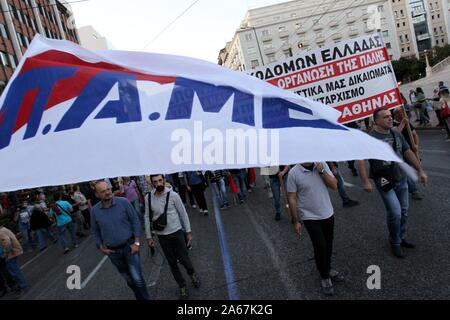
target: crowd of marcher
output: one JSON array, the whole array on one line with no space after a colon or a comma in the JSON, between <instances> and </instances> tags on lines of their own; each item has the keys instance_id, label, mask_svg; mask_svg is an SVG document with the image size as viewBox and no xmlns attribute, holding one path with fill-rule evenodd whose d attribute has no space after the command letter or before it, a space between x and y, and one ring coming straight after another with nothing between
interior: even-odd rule
<instances>
[{"instance_id":1,"label":"crowd of marcher","mask_svg":"<svg viewBox=\"0 0 450 320\"><path fill-rule=\"evenodd\" d=\"M137 299L150 299L142 273L138 251L141 245L141 238L145 237L151 249L159 242L174 278L180 289L180 298L188 298L187 285L178 265L183 265L195 288L200 288L200 279L189 256L189 251L192 247L192 230L186 209L187 205L207 217L210 211L205 191L209 186L213 200L221 210L244 204L255 186L256 180L255 168L222 170L181 172L165 175L108 178L75 185L67 185L56 189L38 189L0 195L0 288L0 296L13 291L20 297L29 287L18 263L18 258L23 252L42 251L54 243L59 243L63 255L79 246L81 238L92 234L101 253L108 256L134 293ZM272 167L260 169L268 195L273 201L274 221L280 221L283 209L288 213L295 231L299 236L304 226L309 235L314 249L314 257L321 279L320 286L324 294L331 295L334 291L333 283L345 280L343 275L331 267L334 227L334 211L327 189L338 190L344 208L360 205L348 195L342 173L344 163L324 162L320 163L305 163ZM419 125L429 126L429 112L434 109L440 125L447 130L447 141L450 137L449 122L450 110L447 103L450 93L443 83L439 83L435 97L427 99L420 88L410 93L409 102L404 98L404 107L393 110L379 109L375 111L372 123L366 120L347 124L348 127L364 130L377 139L387 142L399 156L416 169L423 184L427 184L427 177L421 165L419 136L411 122L411 112L416 113ZM388 230L392 253L397 258L405 258L404 248L411 249L414 245L406 239L406 227L409 204L408 192L413 199L420 201L423 197L416 182L406 175L398 163L369 159L369 175L364 161L348 161L347 165L353 176L361 176L364 189L370 193L373 189L371 178L386 208ZM434 103L434 107L429 107L430 100Z\"/></svg>"}]
</instances>

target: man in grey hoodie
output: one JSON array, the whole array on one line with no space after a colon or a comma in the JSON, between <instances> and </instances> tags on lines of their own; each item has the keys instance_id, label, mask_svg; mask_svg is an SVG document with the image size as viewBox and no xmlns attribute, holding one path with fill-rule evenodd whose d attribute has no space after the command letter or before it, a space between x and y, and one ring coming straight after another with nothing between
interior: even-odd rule
<instances>
[{"instance_id":1,"label":"man in grey hoodie","mask_svg":"<svg viewBox=\"0 0 450 320\"><path fill-rule=\"evenodd\" d=\"M186 282L178 266L178 261L184 266L193 283L194 287L198 288L200 283L189 257L187 246L192 240L192 234L189 219L185 208L179 195L170 188L166 186L165 175L159 174L149 176L154 189L145 197L145 227L147 240L150 247L154 247L156 243L156 239L153 234L157 235L162 249L167 260L173 275L180 288L180 299L188 298ZM167 215L165 227L156 229L153 226L154 222L163 214Z\"/></svg>"}]
</instances>

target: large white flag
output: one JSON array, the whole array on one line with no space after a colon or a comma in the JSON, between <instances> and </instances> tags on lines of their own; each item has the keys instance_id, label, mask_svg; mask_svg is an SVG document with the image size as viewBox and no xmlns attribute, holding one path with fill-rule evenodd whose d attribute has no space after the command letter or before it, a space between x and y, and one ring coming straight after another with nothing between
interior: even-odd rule
<instances>
[{"instance_id":1,"label":"large white flag","mask_svg":"<svg viewBox=\"0 0 450 320\"><path fill-rule=\"evenodd\" d=\"M346 128L337 122L340 113L332 108L281 89L248 75L230 70L214 64L186 57L135 52L113 51L93 53L71 42L47 39L36 35L0 99L0 191L51 185L58 185L108 177L207 169L256 167L314 161L362 159L371 158L400 161L390 146L359 131Z\"/></svg>"}]
</instances>

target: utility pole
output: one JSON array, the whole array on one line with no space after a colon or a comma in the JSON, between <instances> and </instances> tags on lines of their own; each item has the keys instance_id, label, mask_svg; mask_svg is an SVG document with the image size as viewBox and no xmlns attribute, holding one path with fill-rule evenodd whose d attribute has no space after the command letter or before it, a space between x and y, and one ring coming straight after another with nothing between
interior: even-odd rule
<instances>
[{"instance_id":1,"label":"utility pole","mask_svg":"<svg viewBox=\"0 0 450 320\"><path fill-rule=\"evenodd\" d=\"M256 39L259 52L263 67L265 64L262 54L258 38L255 28L256 27L252 27L253 30L255 35L255 39Z\"/></svg>"}]
</instances>

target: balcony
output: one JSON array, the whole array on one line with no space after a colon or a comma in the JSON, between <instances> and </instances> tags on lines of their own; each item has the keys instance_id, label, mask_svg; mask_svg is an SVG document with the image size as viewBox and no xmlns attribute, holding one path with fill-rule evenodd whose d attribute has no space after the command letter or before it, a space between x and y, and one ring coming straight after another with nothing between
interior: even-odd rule
<instances>
[{"instance_id":1,"label":"balcony","mask_svg":"<svg viewBox=\"0 0 450 320\"><path fill-rule=\"evenodd\" d=\"M275 53L276 51L277 50L273 47L267 47L265 48L264 49L264 54L268 55L271 54Z\"/></svg>"},{"instance_id":2,"label":"balcony","mask_svg":"<svg viewBox=\"0 0 450 320\"><path fill-rule=\"evenodd\" d=\"M300 35L303 34L305 34L307 30L305 28L301 27L300 27L296 29L296 33Z\"/></svg>"},{"instance_id":3,"label":"balcony","mask_svg":"<svg viewBox=\"0 0 450 320\"><path fill-rule=\"evenodd\" d=\"M291 48L291 44L288 42L283 42L282 47L281 45L281 49L287 49Z\"/></svg>"},{"instance_id":4,"label":"balcony","mask_svg":"<svg viewBox=\"0 0 450 320\"><path fill-rule=\"evenodd\" d=\"M353 23L357 20L356 16L352 16L354 15L350 16L347 16L346 19L346 23L348 24Z\"/></svg>"},{"instance_id":5,"label":"balcony","mask_svg":"<svg viewBox=\"0 0 450 320\"><path fill-rule=\"evenodd\" d=\"M350 28L349 31L349 35L351 36L355 36L359 34L357 33L359 33L357 28Z\"/></svg>"},{"instance_id":6,"label":"balcony","mask_svg":"<svg viewBox=\"0 0 450 320\"><path fill-rule=\"evenodd\" d=\"M322 35L321 35L316 38L316 43L320 44L325 42L325 37Z\"/></svg>"},{"instance_id":7,"label":"balcony","mask_svg":"<svg viewBox=\"0 0 450 320\"><path fill-rule=\"evenodd\" d=\"M366 27L368 26L364 27L364 32L367 33L372 33L376 31L376 29L371 27Z\"/></svg>"},{"instance_id":8,"label":"balcony","mask_svg":"<svg viewBox=\"0 0 450 320\"><path fill-rule=\"evenodd\" d=\"M312 29L314 30L312 31L318 31L323 29L324 28L323 24L319 23L318 23L314 25Z\"/></svg>"},{"instance_id":9,"label":"balcony","mask_svg":"<svg viewBox=\"0 0 450 320\"><path fill-rule=\"evenodd\" d=\"M334 20L330 22L329 25L331 28L336 27L340 26L339 25L339 21L335 20Z\"/></svg>"},{"instance_id":10,"label":"balcony","mask_svg":"<svg viewBox=\"0 0 450 320\"><path fill-rule=\"evenodd\" d=\"M283 31L281 31L279 32L279 36L282 40L282 38L286 38L289 37L289 32L285 30Z\"/></svg>"},{"instance_id":11,"label":"balcony","mask_svg":"<svg viewBox=\"0 0 450 320\"><path fill-rule=\"evenodd\" d=\"M331 38L334 40L338 40L342 39L342 34L338 32L333 34L332 34Z\"/></svg>"},{"instance_id":12,"label":"balcony","mask_svg":"<svg viewBox=\"0 0 450 320\"><path fill-rule=\"evenodd\" d=\"M417 39L418 41L422 41L425 40L430 39L430 35L427 33L428 34L417 35Z\"/></svg>"},{"instance_id":13,"label":"balcony","mask_svg":"<svg viewBox=\"0 0 450 320\"><path fill-rule=\"evenodd\" d=\"M368 13L364 13L362 16L362 20L368 20L369 18L369 14Z\"/></svg>"},{"instance_id":14,"label":"balcony","mask_svg":"<svg viewBox=\"0 0 450 320\"><path fill-rule=\"evenodd\" d=\"M264 42L272 41L273 37L272 35L265 35L261 37L261 41Z\"/></svg>"}]
</instances>

